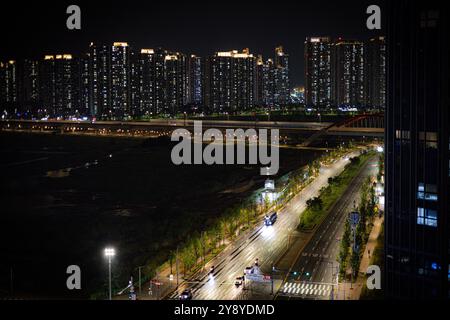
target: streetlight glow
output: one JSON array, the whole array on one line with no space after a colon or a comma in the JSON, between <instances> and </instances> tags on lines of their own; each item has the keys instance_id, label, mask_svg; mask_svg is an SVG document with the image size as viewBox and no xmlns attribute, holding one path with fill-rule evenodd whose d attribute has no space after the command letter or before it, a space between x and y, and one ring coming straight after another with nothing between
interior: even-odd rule
<instances>
[{"instance_id":1,"label":"streetlight glow","mask_svg":"<svg viewBox=\"0 0 450 320\"><path fill-rule=\"evenodd\" d=\"M112 300L112 296L111 279L111 261L112 259L115 255L115 249L113 248L105 248L104 251L104 256L108 258L108 262L109 280L109 300Z\"/></svg>"},{"instance_id":2,"label":"streetlight glow","mask_svg":"<svg viewBox=\"0 0 450 320\"><path fill-rule=\"evenodd\" d=\"M105 248L104 253L106 257L114 257L115 255L115 249L113 248Z\"/></svg>"}]
</instances>

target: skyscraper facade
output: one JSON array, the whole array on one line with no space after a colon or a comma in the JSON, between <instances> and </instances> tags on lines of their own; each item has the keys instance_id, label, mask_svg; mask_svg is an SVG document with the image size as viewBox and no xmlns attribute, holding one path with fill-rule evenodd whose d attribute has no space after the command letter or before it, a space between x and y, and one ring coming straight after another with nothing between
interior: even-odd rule
<instances>
[{"instance_id":1,"label":"skyscraper facade","mask_svg":"<svg viewBox=\"0 0 450 320\"><path fill-rule=\"evenodd\" d=\"M188 63L188 103L193 104L198 106L203 104L203 65L202 58L192 54L189 58Z\"/></svg>"},{"instance_id":2,"label":"skyscraper facade","mask_svg":"<svg viewBox=\"0 0 450 320\"><path fill-rule=\"evenodd\" d=\"M151 115L155 113L155 99L154 95L155 91L155 53L153 49L141 49L140 52L134 52L133 55L131 72L132 100L132 108L135 116Z\"/></svg>"},{"instance_id":3,"label":"skyscraper facade","mask_svg":"<svg viewBox=\"0 0 450 320\"><path fill-rule=\"evenodd\" d=\"M386 48L385 37L380 37L371 38L371 39L365 43L364 58L364 66L365 82L364 86L365 94L365 105L373 107L380 110L384 110L386 106Z\"/></svg>"},{"instance_id":4,"label":"skyscraper facade","mask_svg":"<svg viewBox=\"0 0 450 320\"><path fill-rule=\"evenodd\" d=\"M156 114L160 114L167 111L166 104L166 82L165 77L166 73L165 70L166 56L169 54L166 50L159 48L154 51L154 110Z\"/></svg>"},{"instance_id":5,"label":"skyscraper facade","mask_svg":"<svg viewBox=\"0 0 450 320\"><path fill-rule=\"evenodd\" d=\"M284 51L282 46L280 46L275 49L275 54L274 58L268 58L265 63L261 55L259 55L256 61L255 72L256 77L255 84L255 101L257 105L270 108L285 106L291 102L290 95L290 85L289 62L289 55Z\"/></svg>"},{"instance_id":6,"label":"skyscraper facade","mask_svg":"<svg viewBox=\"0 0 450 320\"><path fill-rule=\"evenodd\" d=\"M345 40L339 39L333 44L332 51L332 65L331 69L332 73L332 100L336 106L364 106L364 92L364 45L361 41Z\"/></svg>"},{"instance_id":7,"label":"skyscraper facade","mask_svg":"<svg viewBox=\"0 0 450 320\"><path fill-rule=\"evenodd\" d=\"M90 113L94 117L106 117L108 116L111 103L111 97L110 82L111 84L110 67L111 62L110 59L111 54L110 46L103 44L91 43L89 49L89 55L90 63L89 61L90 75L90 93L92 101Z\"/></svg>"},{"instance_id":8,"label":"skyscraper facade","mask_svg":"<svg viewBox=\"0 0 450 320\"><path fill-rule=\"evenodd\" d=\"M78 84L78 91L77 96L78 94L79 105L78 109L76 113L77 116L89 116L92 108L92 99L90 89L91 89L90 84L90 60L88 55L83 55L77 59L77 64L78 72L77 76Z\"/></svg>"},{"instance_id":9,"label":"skyscraper facade","mask_svg":"<svg viewBox=\"0 0 450 320\"><path fill-rule=\"evenodd\" d=\"M130 48L126 42L115 42L111 48L111 63L110 67L111 77L111 84L110 88L111 96L111 103L107 111L107 117L110 118L119 119L131 115L130 96Z\"/></svg>"},{"instance_id":10,"label":"skyscraper facade","mask_svg":"<svg viewBox=\"0 0 450 320\"><path fill-rule=\"evenodd\" d=\"M255 104L255 100L256 58L250 53L248 49L244 49L243 52L238 52L237 50L225 52L218 52L209 59L209 82L210 80L208 99L207 103L211 111L219 113L226 112L233 113L237 111L244 111L252 108Z\"/></svg>"},{"instance_id":11,"label":"skyscraper facade","mask_svg":"<svg viewBox=\"0 0 450 320\"><path fill-rule=\"evenodd\" d=\"M74 115L79 106L77 80L77 66L71 54L58 54L56 55L46 55L41 65L40 76L40 81L43 107L47 114L54 116L70 116Z\"/></svg>"},{"instance_id":12,"label":"skyscraper facade","mask_svg":"<svg viewBox=\"0 0 450 320\"><path fill-rule=\"evenodd\" d=\"M389 3L388 47L388 96L386 115L387 124L386 133L386 209L385 232L385 292L388 298L410 299L415 298L431 299L436 298L449 298L450 268L450 155L449 71L448 8L441 2L431 0L426 2L397 0Z\"/></svg>"},{"instance_id":13,"label":"skyscraper facade","mask_svg":"<svg viewBox=\"0 0 450 320\"><path fill-rule=\"evenodd\" d=\"M287 105L290 101L290 88L289 65L289 54L285 53L282 46L280 46L275 49L274 63L275 69L274 79L275 77L275 96L274 98L276 106L282 106Z\"/></svg>"},{"instance_id":14,"label":"skyscraper facade","mask_svg":"<svg viewBox=\"0 0 450 320\"><path fill-rule=\"evenodd\" d=\"M39 77L39 61L30 59L26 59L19 64L19 81L20 85L18 90L19 94L18 99L22 112L25 112L30 114L38 112L40 106Z\"/></svg>"},{"instance_id":15,"label":"skyscraper facade","mask_svg":"<svg viewBox=\"0 0 450 320\"><path fill-rule=\"evenodd\" d=\"M305 63L305 98L307 106L326 107L330 107L332 100L332 83L331 64L332 42L329 37L312 37L305 40L305 53L304 57Z\"/></svg>"},{"instance_id":16,"label":"skyscraper facade","mask_svg":"<svg viewBox=\"0 0 450 320\"><path fill-rule=\"evenodd\" d=\"M186 55L179 53L173 53L165 56L165 108L164 113L174 115L182 111L183 106L187 104L189 90L188 86L187 63Z\"/></svg>"},{"instance_id":17,"label":"skyscraper facade","mask_svg":"<svg viewBox=\"0 0 450 320\"><path fill-rule=\"evenodd\" d=\"M2 113L4 111L11 113L12 112L16 112L17 103L18 95L17 97L18 83L18 75L17 62L14 60L4 62L0 62L0 101L2 109Z\"/></svg>"}]
</instances>

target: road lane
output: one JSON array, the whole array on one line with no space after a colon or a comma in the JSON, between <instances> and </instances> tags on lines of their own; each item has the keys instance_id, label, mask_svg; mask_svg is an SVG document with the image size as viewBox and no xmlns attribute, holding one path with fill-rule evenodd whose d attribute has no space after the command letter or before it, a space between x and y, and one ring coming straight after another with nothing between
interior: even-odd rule
<instances>
[{"instance_id":1,"label":"road lane","mask_svg":"<svg viewBox=\"0 0 450 320\"><path fill-rule=\"evenodd\" d=\"M299 213L306 208L306 201L312 197L318 196L321 188L328 184L328 178L339 175L349 161L344 158L327 167L322 167L318 177L307 186L288 203L286 207L279 211L278 220L273 226L265 227L262 223L253 230L249 236L239 238L228 248L224 252L214 259L206 266L206 270L209 270L209 266L214 265L215 269L214 278L209 277L208 272L203 272L191 279L193 283L189 283L181 286L181 288L188 288L192 289L194 299L207 299L214 300L218 299L227 300L237 299L242 293L242 288L235 288L234 283L235 278L242 275L245 267L253 265L256 258L259 258L260 266L263 273L270 274L272 265L285 250L287 245L287 237L289 230L293 230L297 227L299 219ZM354 153L349 156L356 156L358 153Z\"/></svg>"},{"instance_id":2,"label":"road lane","mask_svg":"<svg viewBox=\"0 0 450 320\"><path fill-rule=\"evenodd\" d=\"M299 294L286 293L292 297L296 297L306 299L329 299L330 295L313 294L318 292L313 286L329 284L336 282L336 270L338 266L337 259L340 246L340 241L343 235L345 220L350 212L359 204L360 196L359 192L365 179L369 176L375 176L377 173L376 157L370 159L357 176L353 180L343 195L336 203L333 210L318 229L311 240L305 247L301 255L295 263L292 270L297 272L296 276L291 275L287 278L286 283L295 283L309 285L313 290ZM283 285L280 294L283 295L283 288L287 285Z\"/></svg>"}]
</instances>

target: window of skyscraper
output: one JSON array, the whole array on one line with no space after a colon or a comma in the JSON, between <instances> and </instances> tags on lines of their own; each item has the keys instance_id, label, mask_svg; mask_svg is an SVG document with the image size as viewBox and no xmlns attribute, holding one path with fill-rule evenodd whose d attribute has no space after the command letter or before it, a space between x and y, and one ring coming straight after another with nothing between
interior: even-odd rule
<instances>
[{"instance_id":1,"label":"window of skyscraper","mask_svg":"<svg viewBox=\"0 0 450 320\"><path fill-rule=\"evenodd\" d=\"M437 211L425 208L418 207L417 212L417 224L419 225L423 225L433 227L437 227Z\"/></svg>"},{"instance_id":2,"label":"window of skyscraper","mask_svg":"<svg viewBox=\"0 0 450 320\"><path fill-rule=\"evenodd\" d=\"M421 200L436 201L438 200L437 190L437 186L429 184L425 185L424 183L419 183L418 186L418 191L417 198Z\"/></svg>"}]
</instances>

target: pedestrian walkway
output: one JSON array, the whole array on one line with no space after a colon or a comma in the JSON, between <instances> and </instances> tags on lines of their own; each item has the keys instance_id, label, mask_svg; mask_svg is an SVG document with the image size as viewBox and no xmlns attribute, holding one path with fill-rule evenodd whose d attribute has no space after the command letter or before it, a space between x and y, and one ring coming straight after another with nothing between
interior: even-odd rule
<instances>
[{"instance_id":1,"label":"pedestrian walkway","mask_svg":"<svg viewBox=\"0 0 450 320\"><path fill-rule=\"evenodd\" d=\"M281 296L298 297L304 299L329 299L332 291L332 285L330 284L313 283L299 282L286 282L283 287L278 294Z\"/></svg>"},{"instance_id":2,"label":"pedestrian walkway","mask_svg":"<svg viewBox=\"0 0 450 320\"><path fill-rule=\"evenodd\" d=\"M374 221L374 225L372 229L363 255L361 260L359 272L358 277L354 283L344 282L339 283L338 290L338 299L343 300L359 300L363 287L366 286L366 274L367 270L370 265L372 256L375 249L378 244L379 236L380 235L384 219L384 217L376 217Z\"/></svg>"}]
</instances>

